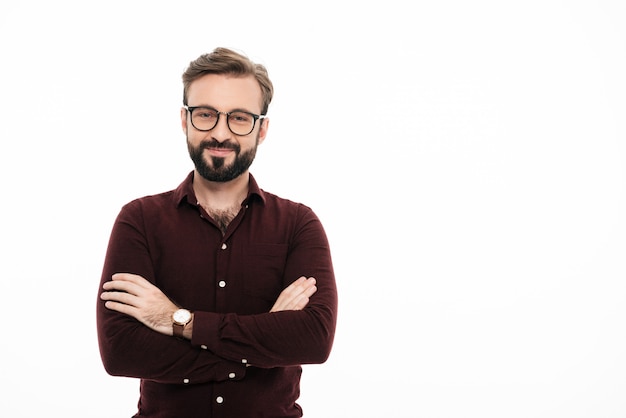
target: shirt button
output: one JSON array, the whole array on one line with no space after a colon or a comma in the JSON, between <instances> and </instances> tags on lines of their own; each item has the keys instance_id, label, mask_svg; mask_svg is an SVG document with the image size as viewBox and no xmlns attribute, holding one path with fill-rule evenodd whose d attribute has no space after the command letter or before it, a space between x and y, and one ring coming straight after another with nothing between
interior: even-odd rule
<instances>
[{"instance_id":1,"label":"shirt button","mask_svg":"<svg viewBox=\"0 0 626 418\"><path fill-rule=\"evenodd\" d=\"M221 247L222 251L223 250L227 249L227 244L225 243L223 243Z\"/></svg>"},{"instance_id":2,"label":"shirt button","mask_svg":"<svg viewBox=\"0 0 626 418\"><path fill-rule=\"evenodd\" d=\"M232 379L236 377L236 374L232 372L230 373L229 374L229 378Z\"/></svg>"},{"instance_id":3,"label":"shirt button","mask_svg":"<svg viewBox=\"0 0 626 418\"><path fill-rule=\"evenodd\" d=\"M183 383L188 384L189 383L189 379L185 378L184 380L183 378Z\"/></svg>"},{"instance_id":4,"label":"shirt button","mask_svg":"<svg viewBox=\"0 0 626 418\"><path fill-rule=\"evenodd\" d=\"M222 404L224 400L225 399L221 396L219 396L216 398L216 402L219 404Z\"/></svg>"},{"instance_id":5,"label":"shirt button","mask_svg":"<svg viewBox=\"0 0 626 418\"><path fill-rule=\"evenodd\" d=\"M206 350L209 348L205 345L201 345L200 347L205 350Z\"/></svg>"},{"instance_id":6,"label":"shirt button","mask_svg":"<svg viewBox=\"0 0 626 418\"><path fill-rule=\"evenodd\" d=\"M243 358L245 359L242 359L241 361L243 364L247 364L248 360L247 362L247 359Z\"/></svg>"},{"instance_id":7,"label":"shirt button","mask_svg":"<svg viewBox=\"0 0 626 418\"><path fill-rule=\"evenodd\" d=\"M218 283L219 287L224 288L226 286L226 282L222 280L223 281L221 281Z\"/></svg>"}]
</instances>

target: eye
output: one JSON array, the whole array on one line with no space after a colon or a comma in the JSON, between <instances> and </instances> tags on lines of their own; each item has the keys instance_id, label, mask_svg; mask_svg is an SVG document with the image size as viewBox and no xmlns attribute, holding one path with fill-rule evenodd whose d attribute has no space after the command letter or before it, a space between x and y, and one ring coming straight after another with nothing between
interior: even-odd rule
<instances>
[{"instance_id":1,"label":"eye","mask_svg":"<svg viewBox=\"0 0 626 418\"><path fill-rule=\"evenodd\" d=\"M204 120L212 120L216 118L217 118L217 112L213 111L209 109L197 108L194 112L193 116L196 118Z\"/></svg>"},{"instance_id":2,"label":"eye","mask_svg":"<svg viewBox=\"0 0 626 418\"><path fill-rule=\"evenodd\" d=\"M253 119L252 115L242 112L234 112L230 114L229 119L232 122L246 124L250 123Z\"/></svg>"}]
</instances>

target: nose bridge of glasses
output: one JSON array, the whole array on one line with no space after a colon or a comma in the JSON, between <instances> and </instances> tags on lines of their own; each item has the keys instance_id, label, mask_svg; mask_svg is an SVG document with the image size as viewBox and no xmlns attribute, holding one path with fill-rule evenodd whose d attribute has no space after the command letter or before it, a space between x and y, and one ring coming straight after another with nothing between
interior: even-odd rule
<instances>
[{"instance_id":1,"label":"nose bridge of glasses","mask_svg":"<svg viewBox=\"0 0 626 418\"><path fill-rule=\"evenodd\" d=\"M216 117L215 124L210 130L214 132L214 135L223 136L229 136L232 132L229 122L229 116L228 112L216 111Z\"/></svg>"},{"instance_id":2,"label":"nose bridge of glasses","mask_svg":"<svg viewBox=\"0 0 626 418\"><path fill-rule=\"evenodd\" d=\"M215 111L217 115L216 118L215 127L217 127L223 119L223 123L227 126L225 127L229 128L229 124L228 122L229 116L228 112L219 111Z\"/></svg>"}]
</instances>

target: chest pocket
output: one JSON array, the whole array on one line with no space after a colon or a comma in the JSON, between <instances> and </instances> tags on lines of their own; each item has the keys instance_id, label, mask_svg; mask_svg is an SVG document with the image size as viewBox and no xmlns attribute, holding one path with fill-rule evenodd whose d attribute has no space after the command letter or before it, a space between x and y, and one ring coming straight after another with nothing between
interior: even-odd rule
<instances>
[{"instance_id":1,"label":"chest pocket","mask_svg":"<svg viewBox=\"0 0 626 418\"><path fill-rule=\"evenodd\" d=\"M254 244L247 247L245 252L241 257L242 262L241 266L242 271L243 291L250 304L256 306L259 311L268 311L273 305L284 286L284 273L288 249L288 244Z\"/></svg>"}]
</instances>

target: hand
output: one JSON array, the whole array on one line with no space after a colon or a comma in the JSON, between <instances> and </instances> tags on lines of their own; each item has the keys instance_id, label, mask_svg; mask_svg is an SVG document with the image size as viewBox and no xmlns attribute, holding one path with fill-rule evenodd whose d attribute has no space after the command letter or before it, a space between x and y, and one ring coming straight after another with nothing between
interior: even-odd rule
<instances>
[{"instance_id":1,"label":"hand","mask_svg":"<svg viewBox=\"0 0 626 418\"><path fill-rule=\"evenodd\" d=\"M101 295L101 299L105 301L105 306L109 309L131 316L150 328L165 335L173 335L172 315L178 308L160 289L141 276L127 273L117 273L112 276L112 280L103 284L104 291Z\"/></svg>"},{"instance_id":2,"label":"hand","mask_svg":"<svg viewBox=\"0 0 626 418\"><path fill-rule=\"evenodd\" d=\"M306 277L302 276L282 291L270 312L275 312L289 310L302 310L308 303L310 299L309 299L317 290L315 278L311 277L307 279Z\"/></svg>"}]
</instances>

